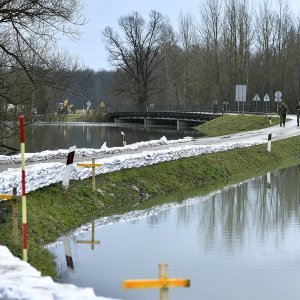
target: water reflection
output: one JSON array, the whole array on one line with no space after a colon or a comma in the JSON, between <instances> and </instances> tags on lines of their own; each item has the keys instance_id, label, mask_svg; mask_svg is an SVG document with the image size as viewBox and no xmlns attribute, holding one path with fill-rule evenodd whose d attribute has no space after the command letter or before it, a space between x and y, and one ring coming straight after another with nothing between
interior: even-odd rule
<instances>
[{"instance_id":1,"label":"water reflection","mask_svg":"<svg viewBox=\"0 0 300 300\"><path fill-rule=\"evenodd\" d=\"M186 136L200 136L199 132L190 128L183 128L177 132L176 127L168 126L156 126L144 128L142 124L123 124L117 125L113 123L81 123L46 123L36 124L27 128L26 133L26 150L29 152L36 152L44 150L65 149L71 145L75 145L79 148L100 148L103 143L106 142L108 147L123 146L121 131L125 132L127 144L155 139L159 139L163 136L165 136L169 139L175 139L182 138ZM18 137L16 136L6 141L7 145L18 148Z\"/></svg>"},{"instance_id":2,"label":"water reflection","mask_svg":"<svg viewBox=\"0 0 300 300\"><path fill-rule=\"evenodd\" d=\"M300 292L300 226L299 207L300 201L299 166L279 170L240 184L225 188L210 195L189 200L180 205L175 205L170 209L132 221L97 228L95 231L105 243L89 254L75 243L71 244L76 262L76 272L66 272L66 268L62 267L64 259L59 245L50 249L57 257L57 262L61 269L61 280L84 286L93 286L97 295L126 299L158 299L158 294L147 290L130 292L120 289L121 282L127 278L151 278L157 275L151 272L158 263L167 261L175 277L191 278L191 287L182 291L175 289L171 291L170 300L193 299L234 299L238 297L242 299L297 299ZM83 234L82 239L89 239Z\"/></svg>"},{"instance_id":3,"label":"water reflection","mask_svg":"<svg viewBox=\"0 0 300 300\"><path fill-rule=\"evenodd\" d=\"M76 243L79 244L90 244L91 246L91 250L94 250L94 246L100 244L100 241L99 240L95 240L95 221L92 222L91 239L89 240L76 240Z\"/></svg>"},{"instance_id":4,"label":"water reflection","mask_svg":"<svg viewBox=\"0 0 300 300\"><path fill-rule=\"evenodd\" d=\"M70 243L69 237L68 236L64 236L62 237L64 250L65 251L66 263L67 267L73 270L74 270L74 266L72 254Z\"/></svg>"}]
</instances>

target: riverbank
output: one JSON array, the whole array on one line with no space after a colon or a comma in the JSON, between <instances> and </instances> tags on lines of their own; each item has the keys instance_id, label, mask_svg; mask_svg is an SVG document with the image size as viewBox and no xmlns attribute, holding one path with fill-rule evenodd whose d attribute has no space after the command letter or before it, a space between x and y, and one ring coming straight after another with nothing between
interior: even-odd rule
<instances>
[{"instance_id":1,"label":"riverbank","mask_svg":"<svg viewBox=\"0 0 300 300\"><path fill-rule=\"evenodd\" d=\"M29 262L44 274L56 277L56 268L53 258L43 246L52 242L65 233L78 227L83 224L100 217L125 212L136 209L143 209L167 201L180 201L189 196L207 192L225 185L243 180L289 164L300 162L300 137L295 137L272 143L272 153L266 152L266 144L251 147L181 159L145 167L123 170L116 172L98 175L96 179L96 192L91 191L91 178L71 182L69 191L65 194L61 191L61 184L55 184L28 194ZM16 256L21 256L21 247L12 246L11 230L12 226L10 203L1 204L1 211L0 244L8 246Z\"/></svg>"},{"instance_id":2,"label":"riverbank","mask_svg":"<svg viewBox=\"0 0 300 300\"><path fill-rule=\"evenodd\" d=\"M74 113L65 114L61 115L57 115L52 121L56 121L73 122L101 122L105 121L105 118L103 117L101 118L99 114L95 113L95 111L94 110L90 110L88 114L86 110L76 110L76 112Z\"/></svg>"}]
</instances>

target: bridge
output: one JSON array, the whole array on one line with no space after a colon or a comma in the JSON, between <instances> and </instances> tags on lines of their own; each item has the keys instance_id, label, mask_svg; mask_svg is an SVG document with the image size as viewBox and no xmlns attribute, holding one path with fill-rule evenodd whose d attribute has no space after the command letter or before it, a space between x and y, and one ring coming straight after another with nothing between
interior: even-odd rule
<instances>
[{"instance_id":1,"label":"bridge","mask_svg":"<svg viewBox=\"0 0 300 300\"><path fill-rule=\"evenodd\" d=\"M146 126L156 124L167 124L176 125L178 128L182 126L193 126L204 123L222 115L222 111L214 110L212 106L198 105L151 105L147 106L116 106L107 108L106 112L109 119L117 123L129 123L135 122L142 123Z\"/></svg>"}]
</instances>

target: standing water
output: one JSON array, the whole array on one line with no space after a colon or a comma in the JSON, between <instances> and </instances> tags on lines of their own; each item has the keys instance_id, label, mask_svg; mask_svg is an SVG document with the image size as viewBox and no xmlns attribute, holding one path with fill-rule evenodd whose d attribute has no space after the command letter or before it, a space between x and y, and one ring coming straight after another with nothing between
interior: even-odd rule
<instances>
[{"instance_id":1,"label":"standing water","mask_svg":"<svg viewBox=\"0 0 300 300\"><path fill-rule=\"evenodd\" d=\"M151 211L137 212L134 217L120 217L98 220L94 237L101 244L95 244L93 251L91 244L81 244L76 242L91 240L91 232L79 230L70 239L74 270L67 267L62 242L48 247L55 256L60 276L60 281L73 283L83 287L93 287L97 295L120 299L141 300L159 299L159 292L153 289L143 290L123 290L121 286L123 279L152 279L158 277L158 263L169 263L169 277L174 278L190 278L191 288L170 288L170 300L214 299L219 300L249 299L298 300L300 292L300 219L299 215L300 193L300 167L290 167L239 184L222 189L206 196L201 196L186 200L179 204L166 205ZM112 224L99 226L100 222Z\"/></svg>"},{"instance_id":2,"label":"standing water","mask_svg":"<svg viewBox=\"0 0 300 300\"><path fill-rule=\"evenodd\" d=\"M187 136L199 137L200 133L192 128L186 127L176 131L176 127L172 126L153 126L145 128L142 124L125 124L103 123L93 123L77 122L69 123L37 123L27 128L26 133L27 138L26 147L26 152L37 152L45 150L67 149L71 146L75 145L79 148L100 148L105 141L109 147L123 146L121 132L125 132L127 144L143 141L156 140L164 136L168 139L178 139ZM17 136L13 139L5 141L7 145L15 148L19 148L19 141Z\"/></svg>"}]
</instances>

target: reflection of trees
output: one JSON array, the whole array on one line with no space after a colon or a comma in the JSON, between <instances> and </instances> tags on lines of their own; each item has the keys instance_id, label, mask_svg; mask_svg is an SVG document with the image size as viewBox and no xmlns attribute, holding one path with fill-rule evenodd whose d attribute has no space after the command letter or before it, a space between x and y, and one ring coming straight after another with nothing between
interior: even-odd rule
<instances>
[{"instance_id":1,"label":"reflection of trees","mask_svg":"<svg viewBox=\"0 0 300 300\"><path fill-rule=\"evenodd\" d=\"M298 212L300 201L299 197L300 191L300 185L299 168L295 167L281 169L276 171L271 174L271 188L267 186L267 175L225 189L220 193L214 194L208 201L200 202L196 205L192 206L183 207L178 210L179 215L177 218L179 224L183 222L192 222L189 218L190 212L194 210L199 210L199 221L198 234L202 236L204 241L206 249L214 248L218 246L226 247L226 250L231 251L239 245L242 247L252 240L257 238L261 243L270 240L277 244L284 239L285 234L291 223L300 222Z\"/></svg>"},{"instance_id":2,"label":"reflection of trees","mask_svg":"<svg viewBox=\"0 0 300 300\"><path fill-rule=\"evenodd\" d=\"M196 209L195 205L189 205L185 206L180 206L178 209L179 212L177 216L177 223L178 225L182 225L186 226L190 224L191 224L192 220L192 215L195 209Z\"/></svg>"},{"instance_id":3,"label":"reflection of trees","mask_svg":"<svg viewBox=\"0 0 300 300\"><path fill-rule=\"evenodd\" d=\"M167 219L168 219L171 212L171 210L165 210L163 211L162 211L157 214L152 215L147 218L147 224L152 225L152 226L155 225L162 223L165 223Z\"/></svg>"},{"instance_id":4,"label":"reflection of trees","mask_svg":"<svg viewBox=\"0 0 300 300\"><path fill-rule=\"evenodd\" d=\"M79 124L71 124L62 123L58 124L52 124L34 125L27 127L26 136L26 150L30 152L35 152L47 149L52 149L67 148L72 145L76 145L77 147L98 148L106 141L108 147L123 146L120 132L123 131L126 133L126 137L128 144L155 139L159 139L163 136L165 136L169 139L177 139L186 136L198 136L199 134L195 131L191 129L177 132L175 127L170 127L165 126L145 128L140 124L129 124L122 126L117 126L113 123L109 124L89 124L85 125ZM7 141L7 144L12 147L19 148L19 143L18 136L16 136Z\"/></svg>"}]
</instances>

